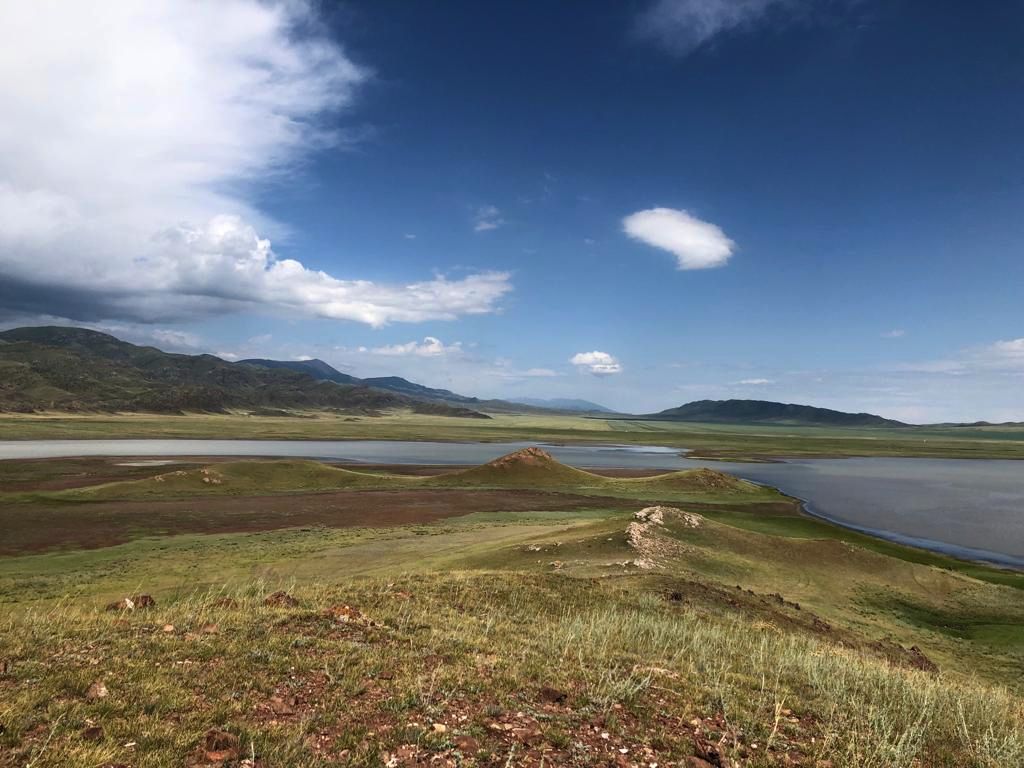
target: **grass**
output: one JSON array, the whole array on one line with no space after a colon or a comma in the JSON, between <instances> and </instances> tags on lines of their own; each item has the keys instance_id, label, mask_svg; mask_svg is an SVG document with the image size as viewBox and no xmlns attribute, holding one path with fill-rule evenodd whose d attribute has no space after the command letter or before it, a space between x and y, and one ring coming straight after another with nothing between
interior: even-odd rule
<instances>
[{"instance_id":1,"label":"grass","mask_svg":"<svg viewBox=\"0 0 1024 768\"><path fill-rule=\"evenodd\" d=\"M305 461L222 462L183 471L147 468L160 482L96 463L54 462L56 485L39 464L19 464L11 471L21 488L0 505L5 532L67 512L83 525L102 513L137 532L118 545L0 557L0 766L174 766L207 764L214 740L227 745L228 766L426 765L495 766L683 765L694 754L740 766L893 766L913 768L1020 765L1024 760L1024 575L972 565L862 536L803 516L779 493L705 469L643 478L606 477L567 468L533 454L439 476L398 476L356 472ZM296 510L384 498L419 509L433 493L453 500L491 494L505 507L440 519L423 516L388 528L325 518L323 525L294 524ZM174 516L227 521L270 498L277 529L162 535L148 523L176 496ZM667 514L661 524L636 522L632 512L653 502L674 504L692 515ZM156 598L152 610L104 611L109 601L144 592ZM298 600L296 605L269 607L264 598L281 588Z\"/></svg>"},{"instance_id":2,"label":"grass","mask_svg":"<svg viewBox=\"0 0 1024 768\"><path fill-rule=\"evenodd\" d=\"M771 457L852 456L905 456L967 458L1024 458L1024 429L1005 427L914 427L897 429L805 427L773 425L731 425L589 418L575 416L495 414L487 421L404 413L355 418L321 413L302 414L312 418L198 414L172 416L140 414L102 415L37 414L0 416L0 439L207 438L272 439L368 439L446 441L532 441L647 445L651 444L691 449L696 457L738 460Z\"/></svg>"},{"instance_id":3,"label":"grass","mask_svg":"<svg viewBox=\"0 0 1024 768\"><path fill-rule=\"evenodd\" d=\"M236 757L274 766L383 765L396 756L407 764L435 759L466 765L603 765L618 759L676 765L693 753L714 750L747 766L793 765L876 766L1009 766L1024 762L1021 700L997 687L910 671L830 643L666 600L660 593L600 580L585 585L553 575L429 574L391 580L358 580L330 586L290 587L299 605L277 609L263 604L271 585L254 583L236 592L200 592L133 613L109 613L69 604L5 618L0 626L0 655L11 661L3 682L1 754L15 765L93 766L118 762L141 766L178 766L190 755L204 759L206 734L215 729L237 736ZM90 700L88 690L101 680L108 695Z\"/></svg>"}]
</instances>

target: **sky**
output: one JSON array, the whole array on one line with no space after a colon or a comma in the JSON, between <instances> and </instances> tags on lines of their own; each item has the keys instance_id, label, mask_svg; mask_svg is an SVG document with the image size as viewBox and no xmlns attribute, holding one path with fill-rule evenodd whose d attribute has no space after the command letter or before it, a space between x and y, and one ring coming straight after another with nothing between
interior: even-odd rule
<instances>
[{"instance_id":1,"label":"sky","mask_svg":"<svg viewBox=\"0 0 1024 768\"><path fill-rule=\"evenodd\" d=\"M1015 0L637 0L630 2L370 2L114 0L97 5L43 1L0 4L0 325L75 324L178 352L287 359L316 357L357 376L393 375L479 397L582 397L628 413L652 412L698 399L755 398L871 412L912 422L1024 419L1024 3Z\"/></svg>"}]
</instances>

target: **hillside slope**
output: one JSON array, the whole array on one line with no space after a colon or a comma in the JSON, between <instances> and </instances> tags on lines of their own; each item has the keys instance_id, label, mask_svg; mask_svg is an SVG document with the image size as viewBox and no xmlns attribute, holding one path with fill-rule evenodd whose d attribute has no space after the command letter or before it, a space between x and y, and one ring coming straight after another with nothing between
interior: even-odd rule
<instances>
[{"instance_id":1,"label":"hillside slope","mask_svg":"<svg viewBox=\"0 0 1024 768\"><path fill-rule=\"evenodd\" d=\"M907 424L868 413L850 413L829 409L797 404L788 404L769 401L731 399L727 400L700 400L645 416L652 419L680 421L752 424L756 423L829 426L861 426L900 427Z\"/></svg>"},{"instance_id":2,"label":"hillside slope","mask_svg":"<svg viewBox=\"0 0 1024 768\"><path fill-rule=\"evenodd\" d=\"M423 404L400 395L368 387L319 381L303 372L229 363L211 355L174 354L121 341L114 336L82 328L48 326L19 328L0 332L0 411L145 411L171 413L186 411L218 412L230 409L275 408L330 408L361 412L400 408L419 409ZM469 410L438 406L445 415L477 415Z\"/></svg>"}]
</instances>

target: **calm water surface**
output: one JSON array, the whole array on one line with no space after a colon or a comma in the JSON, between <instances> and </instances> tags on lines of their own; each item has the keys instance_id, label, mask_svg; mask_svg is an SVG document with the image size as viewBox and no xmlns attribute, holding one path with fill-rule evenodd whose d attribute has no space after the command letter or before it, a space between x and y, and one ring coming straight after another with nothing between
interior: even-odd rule
<instances>
[{"instance_id":1,"label":"calm water surface","mask_svg":"<svg viewBox=\"0 0 1024 768\"><path fill-rule=\"evenodd\" d=\"M862 458L800 460L774 464L714 463L710 465L760 483L769 484L805 501L810 512L844 525L895 540L965 557L1024 568L1024 462L993 460ZM229 456L303 457L363 463L475 465L534 443L445 443L380 441L141 440L42 440L38 441L0 441L0 459L76 456ZM705 462L683 458L677 449L653 446L545 446L558 460L577 467L675 469L709 465Z\"/></svg>"}]
</instances>

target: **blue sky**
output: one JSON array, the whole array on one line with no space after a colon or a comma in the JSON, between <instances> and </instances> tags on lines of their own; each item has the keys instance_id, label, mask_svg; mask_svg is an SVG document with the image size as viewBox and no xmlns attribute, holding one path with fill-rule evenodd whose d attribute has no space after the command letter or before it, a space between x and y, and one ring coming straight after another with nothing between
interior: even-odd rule
<instances>
[{"instance_id":1,"label":"blue sky","mask_svg":"<svg viewBox=\"0 0 1024 768\"><path fill-rule=\"evenodd\" d=\"M57 26L43 26L44 4L0 10L0 93L12 118L0 135L0 319L3 323L76 322L170 349L242 356L319 357L355 375L393 374L483 397L577 396L636 413L701 398L752 397L875 412L912 421L1024 419L1024 258L1024 99L1024 3L897 0L664 0L627 3L458 3L353 2L323 7L235 0L222 4L152 2L143 10L111 1L100 14L64 12Z\"/></svg>"}]
</instances>

